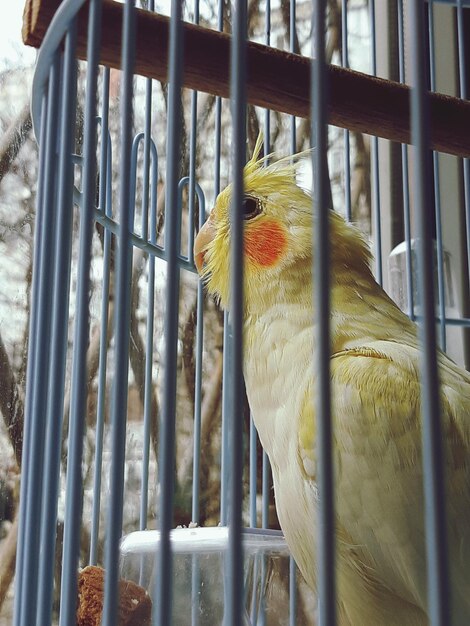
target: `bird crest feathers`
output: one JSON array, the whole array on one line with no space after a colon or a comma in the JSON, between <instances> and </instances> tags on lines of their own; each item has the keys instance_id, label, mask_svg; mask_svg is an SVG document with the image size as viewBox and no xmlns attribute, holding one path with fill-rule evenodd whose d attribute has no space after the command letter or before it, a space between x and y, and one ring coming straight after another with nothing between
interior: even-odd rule
<instances>
[{"instance_id":1,"label":"bird crest feathers","mask_svg":"<svg viewBox=\"0 0 470 626\"><path fill-rule=\"evenodd\" d=\"M281 188L283 186L290 188L293 184L298 185L296 177L299 168L303 160L312 153L312 149L307 149L292 155L288 155L271 163L268 162L276 157L276 152L271 152L260 157L261 152L264 144L264 138L263 133L259 132L252 155L246 164L244 170L244 180L246 189L256 189L259 184L268 181L270 190Z\"/></svg>"}]
</instances>

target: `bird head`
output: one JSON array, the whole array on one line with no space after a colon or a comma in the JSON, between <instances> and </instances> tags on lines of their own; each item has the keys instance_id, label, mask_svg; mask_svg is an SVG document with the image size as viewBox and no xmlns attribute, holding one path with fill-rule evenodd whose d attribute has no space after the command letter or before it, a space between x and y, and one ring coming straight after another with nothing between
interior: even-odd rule
<instances>
[{"instance_id":1,"label":"bird head","mask_svg":"<svg viewBox=\"0 0 470 626\"><path fill-rule=\"evenodd\" d=\"M240 210L242 214L244 230L244 291L246 300L262 297L268 285L279 278L280 273L299 258L305 258L311 256L311 198L296 182L298 159L289 157L265 166L266 158L259 158L263 138L259 136L252 157L244 169L244 199ZM232 185L228 185L219 195L207 220L195 240L194 249L195 262L199 273L205 280L208 291L218 299L224 308L228 307L230 276L230 209Z\"/></svg>"},{"instance_id":2,"label":"bird head","mask_svg":"<svg viewBox=\"0 0 470 626\"><path fill-rule=\"evenodd\" d=\"M297 183L297 172L303 153L280 159L266 166L266 160L272 156L259 158L263 141L261 135L257 140L253 155L244 168L244 198L240 210L243 218L244 266L244 291L245 307L258 308L284 300L291 301L293 296L289 278L303 273L303 281L310 295L312 256L312 196ZM209 292L219 301L223 308L228 308L230 291L230 210L232 185L228 185L218 196L209 217L195 239L194 252L196 266ZM337 239L337 258L348 257L357 260L358 255L368 259L369 253L361 235L339 216L331 211L332 238Z\"/></svg>"}]
</instances>

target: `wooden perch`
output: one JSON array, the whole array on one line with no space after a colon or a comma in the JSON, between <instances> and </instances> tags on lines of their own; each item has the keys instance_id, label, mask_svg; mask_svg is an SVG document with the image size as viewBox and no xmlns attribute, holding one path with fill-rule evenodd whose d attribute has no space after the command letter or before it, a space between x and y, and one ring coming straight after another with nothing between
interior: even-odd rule
<instances>
[{"instance_id":1,"label":"wooden perch","mask_svg":"<svg viewBox=\"0 0 470 626\"><path fill-rule=\"evenodd\" d=\"M405 85L330 65L328 71L330 89L328 111L330 124L400 142L410 143L410 88ZM248 101L255 105L305 118L310 115L310 59L248 41L247 56L248 69L247 84ZM184 87L229 98L230 80L230 36L222 33L184 22ZM430 106L430 141L433 149L459 156L470 156L470 102L432 92L429 96ZM168 79L169 18L136 8L137 28L135 73L144 76L164 81ZM112 0L103 0L101 63L114 68L120 68L123 5ZM27 0L24 16L23 39L26 44L39 47L59 0ZM77 54L79 58L86 59L87 23L87 5L79 13Z\"/></svg>"}]
</instances>

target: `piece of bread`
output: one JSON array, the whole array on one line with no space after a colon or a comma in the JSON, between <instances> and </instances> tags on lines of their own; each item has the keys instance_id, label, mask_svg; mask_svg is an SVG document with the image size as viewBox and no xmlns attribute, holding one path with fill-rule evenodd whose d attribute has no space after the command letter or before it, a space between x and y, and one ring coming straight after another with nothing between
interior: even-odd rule
<instances>
[{"instance_id":1,"label":"piece of bread","mask_svg":"<svg viewBox=\"0 0 470 626\"><path fill-rule=\"evenodd\" d=\"M88 566L79 572L78 591L77 626L101 626L101 621L104 598L104 584L105 570L95 566ZM118 617L117 626L151 626L152 602L146 590L135 583L131 581L120 579L118 585L119 598L118 603Z\"/></svg>"}]
</instances>

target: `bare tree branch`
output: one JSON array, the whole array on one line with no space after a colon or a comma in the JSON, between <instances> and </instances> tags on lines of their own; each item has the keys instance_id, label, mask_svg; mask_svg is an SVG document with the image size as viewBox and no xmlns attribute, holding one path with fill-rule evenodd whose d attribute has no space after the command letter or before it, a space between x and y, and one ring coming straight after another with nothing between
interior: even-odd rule
<instances>
[{"instance_id":1,"label":"bare tree branch","mask_svg":"<svg viewBox=\"0 0 470 626\"><path fill-rule=\"evenodd\" d=\"M291 9L289 0L281 0L281 10L282 16L288 39L291 40L291 26L290 21ZM294 26L293 41L293 52L300 55L300 47L296 28Z\"/></svg>"},{"instance_id":2,"label":"bare tree branch","mask_svg":"<svg viewBox=\"0 0 470 626\"><path fill-rule=\"evenodd\" d=\"M190 307L183 326L182 341L182 350L183 372L188 393L188 398L191 402L194 409L195 381L195 364L194 353L195 331L197 320L196 311L197 313L197 298L193 298L195 299Z\"/></svg>"},{"instance_id":3,"label":"bare tree branch","mask_svg":"<svg viewBox=\"0 0 470 626\"><path fill-rule=\"evenodd\" d=\"M4 540L1 546L0 555L0 609L2 606L14 575L15 569L16 552L18 531L18 514L16 514L15 518L6 538Z\"/></svg>"},{"instance_id":4,"label":"bare tree branch","mask_svg":"<svg viewBox=\"0 0 470 626\"><path fill-rule=\"evenodd\" d=\"M354 221L359 221L365 218L370 222L371 210L371 196L370 173L370 152L366 143L363 133L353 133L356 149L356 155L353 168L352 177L351 202L353 217ZM367 215L359 215L360 211L360 200L362 196L364 199L364 203Z\"/></svg>"},{"instance_id":5,"label":"bare tree branch","mask_svg":"<svg viewBox=\"0 0 470 626\"><path fill-rule=\"evenodd\" d=\"M209 522L215 524L219 520L214 518L218 513L218 504L217 493L220 489L220 483L210 476L210 471L214 464L214 452L211 443L211 438L220 414L222 391L223 360L221 350L217 348L215 355L215 361L212 375L207 387L201 407L201 444L205 452L201 457L200 469L201 517L201 524ZM181 478L180 485L190 484L192 480L193 454L192 448L188 446L181 460L180 469L178 473Z\"/></svg>"},{"instance_id":6,"label":"bare tree branch","mask_svg":"<svg viewBox=\"0 0 470 626\"><path fill-rule=\"evenodd\" d=\"M17 381L1 333L0 336L0 408L18 466L21 467L22 457L24 412L24 407ZM9 171L31 129L31 123L30 108L28 103L10 124L0 141L0 182ZM15 570L16 552L18 529L18 513L17 513L6 538L2 543L0 554L0 608L1 608L14 576Z\"/></svg>"},{"instance_id":7,"label":"bare tree branch","mask_svg":"<svg viewBox=\"0 0 470 626\"><path fill-rule=\"evenodd\" d=\"M250 158L253 153L257 138L260 132L260 128L258 119L255 108L254 106L249 104L247 107L247 131L248 147Z\"/></svg>"},{"instance_id":8,"label":"bare tree branch","mask_svg":"<svg viewBox=\"0 0 470 626\"><path fill-rule=\"evenodd\" d=\"M200 108L201 112L198 116L197 127L197 136L201 137L203 133L207 132L207 125L211 116L211 114L215 106L216 98L213 94L200 94L199 98L200 97L204 98L204 102Z\"/></svg>"},{"instance_id":9,"label":"bare tree branch","mask_svg":"<svg viewBox=\"0 0 470 626\"><path fill-rule=\"evenodd\" d=\"M339 0L329 0L328 5L329 9L328 16L328 37L326 49L326 62L330 64L333 56L336 51L341 52L341 46L342 42L341 37L341 29L342 25L341 20L341 8Z\"/></svg>"},{"instance_id":10,"label":"bare tree branch","mask_svg":"<svg viewBox=\"0 0 470 626\"><path fill-rule=\"evenodd\" d=\"M138 323L136 312L138 308L139 300L139 287L138 282L143 270L143 253L140 251L136 251L136 257L134 261L132 281L130 319L130 362L142 406L145 407L145 370L144 368L146 353L145 345L139 332ZM160 410L158 400L154 388L152 388L151 401L151 437L155 458L158 458L158 430Z\"/></svg>"},{"instance_id":11,"label":"bare tree branch","mask_svg":"<svg viewBox=\"0 0 470 626\"><path fill-rule=\"evenodd\" d=\"M97 375L99 364L100 344L100 340L102 325L101 323L97 323L93 330L87 353L86 366L88 385L90 389L92 382ZM70 398L71 388L69 388L64 401L64 425L62 439L62 460L64 464L67 458L66 441L68 434L68 426L70 407ZM114 333L114 301L110 295L110 302L108 310L107 343L108 348Z\"/></svg>"},{"instance_id":12,"label":"bare tree branch","mask_svg":"<svg viewBox=\"0 0 470 626\"><path fill-rule=\"evenodd\" d=\"M23 429L24 409L23 404L7 352L1 334L0 335L0 407L18 465L21 466L23 437Z\"/></svg>"},{"instance_id":13,"label":"bare tree branch","mask_svg":"<svg viewBox=\"0 0 470 626\"><path fill-rule=\"evenodd\" d=\"M0 182L9 170L11 166L32 127L29 102L12 122L0 140Z\"/></svg>"}]
</instances>

